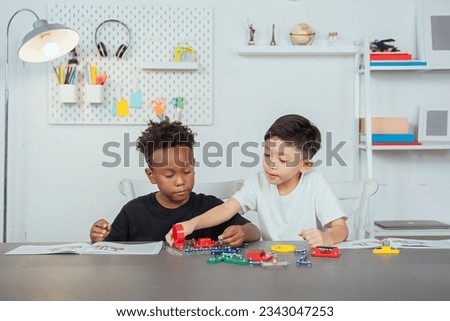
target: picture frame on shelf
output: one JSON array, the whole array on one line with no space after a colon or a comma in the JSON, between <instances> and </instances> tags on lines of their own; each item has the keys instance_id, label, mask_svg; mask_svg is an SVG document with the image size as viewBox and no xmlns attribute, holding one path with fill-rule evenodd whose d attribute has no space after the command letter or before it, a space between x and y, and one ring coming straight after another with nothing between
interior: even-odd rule
<instances>
[{"instance_id":1,"label":"picture frame on shelf","mask_svg":"<svg viewBox=\"0 0 450 321\"><path fill-rule=\"evenodd\" d=\"M450 144L450 107L428 107L421 106L419 109L418 138L419 142L429 143L438 142L436 143L449 142Z\"/></svg>"},{"instance_id":2,"label":"picture frame on shelf","mask_svg":"<svg viewBox=\"0 0 450 321\"><path fill-rule=\"evenodd\" d=\"M450 34L448 31L450 28L450 2L445 2L434 0L419 0L417 3L417 14L416 19L418 46L418 53L420 59L427 62L428 69L450 69Z\"/></svg>"}]
</instances>

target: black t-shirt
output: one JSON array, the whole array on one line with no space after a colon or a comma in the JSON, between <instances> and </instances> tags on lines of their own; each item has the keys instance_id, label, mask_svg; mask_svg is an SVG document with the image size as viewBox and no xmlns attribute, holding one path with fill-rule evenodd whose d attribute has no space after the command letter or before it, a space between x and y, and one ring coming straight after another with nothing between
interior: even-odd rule
<instances>
[{"instance_id":1,"label":"black t-shirt","mask_svg":"<svg viewBox=\"0 0 450 321\"><path fill-rule=\"evenodd\" d=\"M165 240L165 236L171 229L174 224L188 220L205 212L214 207L224 202L214 196L192 193L187 203L176 209L169 209L162 206L157 201L154 193L139 197L127 203L121 210L115 219L112 225L111 231L105 241L147 241L149 242ZM243 225L250 222L239 214L237 214L226 222L214 227L194 231L191 235L185 237L188 239L209 238L216 240L223 232L226 227L233 225Z\"/></svg>"}]
</instances>

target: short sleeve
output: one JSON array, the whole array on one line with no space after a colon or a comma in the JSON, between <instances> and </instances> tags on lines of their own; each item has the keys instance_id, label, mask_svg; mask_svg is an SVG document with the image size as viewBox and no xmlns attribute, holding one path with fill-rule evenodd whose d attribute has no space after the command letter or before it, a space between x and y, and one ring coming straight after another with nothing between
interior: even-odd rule
<instances>
[{"instance_id":1,"label":"short sleeve","mask_svg":"<svg viewBox=\"0 0 450 321\"><path fill-rule=\"evenodd\" d=\"M257 207L257 197L258 179L258 175L256 174L251 177L247 179L241 189L233 195L234 199L239 202L241 208L244 213L250 211L256 211Z\"/></svg>"},{"instance_id":2,"label":"short sleeve","mask_svg":"<svg viewBox=\"0 0 450 321\"><path fill-rule=\"evenodd\" d=\"M345 214L342 206L339 200L332 190L327 182L323 176L318 175L316 185L316 214L320 222L324 226L337 219L342 218L347 218Z\"/></svg>"}]
</instances>

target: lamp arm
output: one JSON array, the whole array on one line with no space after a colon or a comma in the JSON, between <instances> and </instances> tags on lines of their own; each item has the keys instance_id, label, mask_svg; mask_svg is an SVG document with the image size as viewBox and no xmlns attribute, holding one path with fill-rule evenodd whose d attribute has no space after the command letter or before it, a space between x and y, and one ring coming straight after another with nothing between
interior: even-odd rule
<instances>
[{"instance_id":1,"label":"lamp arm","mask_svg":"<svg viewBox=\"0 0 450 321\"><path fill-rule=\"evenodd\" d=\"M7 243L7 186L8 156L8 119L9 97L9 75L8 71L9 67L9 32L10 26L12 22L16 15L22 12L30 12L39 20L38 15L32 10L27 8L23 8L16 11L12 16L9 21L7 26L6 41L6 52L5 75L5 79L4 116L4 171L3 194L3 243Z\"/></svg>"}]
</instances>

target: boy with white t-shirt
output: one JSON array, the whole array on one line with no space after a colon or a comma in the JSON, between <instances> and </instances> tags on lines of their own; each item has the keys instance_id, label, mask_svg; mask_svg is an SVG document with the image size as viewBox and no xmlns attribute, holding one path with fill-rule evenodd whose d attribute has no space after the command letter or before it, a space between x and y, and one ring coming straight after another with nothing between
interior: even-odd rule
<instances>
[{"instance_id":1,"label":"boy with white t-shirt","mask_svg":"<svg viewBox=\"0 0 450 321\"><path fill-rule=\"evenodd\" d=\"M263 171L248 179L240 191L227 201L201 215L181 223L186 235L195 230L217 225L227 220L239 211L246 212L252 210L257 211L263 240L295 240L299 235L308 242L310 246L328 246L344 241L348 235L348 229L346 223L346 217L338 200L331 190L323 176L315 170L311 169L313 164L311 160L320 147L321 141L320 131L307 119L299 115L284 115L276 120L266 133L264 137L265 143ZM171 236L169 232L165 237L171 245Z\"/></svg>"}]
</instances>

